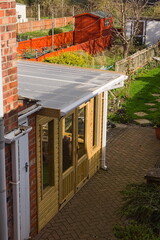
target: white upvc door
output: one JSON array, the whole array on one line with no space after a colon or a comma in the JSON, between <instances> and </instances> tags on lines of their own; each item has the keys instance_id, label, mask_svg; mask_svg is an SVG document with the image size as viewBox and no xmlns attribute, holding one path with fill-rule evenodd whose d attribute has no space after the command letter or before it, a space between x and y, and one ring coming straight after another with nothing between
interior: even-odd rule
<instances>
[{"instance_id":1,"label":"white upvc door","mask_svg":"<svg viewBox=\"0 0 160 240\"><path fill-rule=\"evenodd\" d=\"M20 182L20 232L21 240L25 240L29 238L30 232L30 193L29 174L29 151L28 138L28 134L24 134L18 141L19 160L19 164L20 174L19 172L20 180L19 178ZM22 122L19 122L19 124L24 126L28 126L28 122L26 118L26 120Z\"/></svg>"}]
</instances>

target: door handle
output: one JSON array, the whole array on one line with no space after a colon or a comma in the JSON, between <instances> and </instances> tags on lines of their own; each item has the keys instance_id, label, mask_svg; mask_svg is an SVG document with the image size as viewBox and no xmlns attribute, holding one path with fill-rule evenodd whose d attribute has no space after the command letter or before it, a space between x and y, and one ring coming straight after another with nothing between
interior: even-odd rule
<instances>
[{"instance_id":1,"label":"door handle","mask_svg":"<svg viewBox=\"0 0 160 240\"><path fill-rule=\"evenodd\" d=\"M28 172L28 169L29 165L26 161L25 166L25 171Z\"/></svg>"}]
</instances>

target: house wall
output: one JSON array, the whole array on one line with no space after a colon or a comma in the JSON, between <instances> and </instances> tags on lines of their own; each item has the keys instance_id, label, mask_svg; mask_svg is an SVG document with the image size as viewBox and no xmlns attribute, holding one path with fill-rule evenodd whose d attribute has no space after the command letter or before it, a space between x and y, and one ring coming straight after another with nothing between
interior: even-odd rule
<instances>
[{"instance_id":1,"label":"house wall","mask_svg":"<svg viewBox=\"0 0 160 240\"><path fill-rule=\"evenodd\" d=\"M143 44L147 45L145 46L150 46L156 44L160 39L160 20L144 19L139 20L143 22L144 22L143 36ZM130 37L130 36L133 31L134 21L128 21L126 25L126 33L128 37L129 39Z\"/></svg>"},{"instance_id":2,"label":"house wall","mask_svg":"<svg viewBox=\"0 0 160 240\"><path fill-rule=\"evenodd\" d=\"M25 22L29 21L28 20L26 17L26 5L22 4L18 4L17 2L16 6L16 10L17 20L18 23ZM18 17L21 16L20 18Z\"/></svg>"},{"instance_id":3,"label":"house wall","mask_svg":"<svg viewBox=\"0 0 160 240\"><path fill-rule=\"evenodd\" d=\"M15 0L2 0L0 3L0 36L1 40L2 60L2 78L0 81L3 81L3 95L4 113L5 129L5 133L12 131L18 125L17 106L18 108L17 81L17 72L16 49L16 19ZM13 239L13 212L12 191L12 185L9 183L12 179L12 174L11 151L11 146L6 144L5 149L6 171L7 196L8 216L9 239Z\"/></svg>"},{"instance_id":4,"label":"house wall","mask_svg":"<svg viewBox=\"0 0 160 240\"><path fill-rule=\"evenodd\" d=\"M154 44L158 41L160 41L160 20L147 20L146 23L146 38L145 42L147 46L153 45Z\"/></svg>"}]
</instances>

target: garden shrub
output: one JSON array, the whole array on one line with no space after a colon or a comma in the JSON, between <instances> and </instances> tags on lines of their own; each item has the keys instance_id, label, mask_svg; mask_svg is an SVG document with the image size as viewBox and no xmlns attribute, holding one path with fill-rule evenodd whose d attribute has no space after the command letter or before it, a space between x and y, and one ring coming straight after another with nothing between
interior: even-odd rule
<instances>
[{"instance_id":1,"label":"garden shrub","mask_svg":"<svg viewBox=\"0 0 160 240\"><path fill-rule=\"evenodd\" d=\"M160 186L156 184L148 184L142 183L144 184L130 184L126 186L126 188L122 191L123 199L123 204L120 210L120 213L130 219L132 219L136 221L141 224L145 224L152 228L153 232L159 233L160 231Z\"/></svg>"},{"instance_id":2,"label":"garden shrub","mask_svg":"<svg viewBox=\"0 0 160 240\"><path fill-rule=\"evenodd\" d=\"M45 62L53 63L58 64L65 64L74 66L78 66L82 67L91 66L93 63L94 58L90 55L88 53L82 52L66 52L58 56L47 58L46 57Z\"/></svg>"},{"instance_id":3,"label":"garden shrub","mask_svg":"<svg viewBox=\"0 0 160 240\"><path fill-rule=\"evenodd\" d=\"M56 34L63 33L63 29L61 28L54 28L54 34ZM48 32L48 35L52 35L52 30L51 28Z\"/></svg>"},{"instance_id":4,"label":"garden shrub","mask_svg":"<svg viewBox=\"0 0 160 240\"><path fill-rule=\"evenodd\" d=\"M141 224L136 223L138 222L132 221L130 223L124 226L115 226L113 230L114 232L114 234L117 239L126 240L160 240L160 238L155 236L151 228L147 227L148 226Z\"/></svg>"}]
</instances>

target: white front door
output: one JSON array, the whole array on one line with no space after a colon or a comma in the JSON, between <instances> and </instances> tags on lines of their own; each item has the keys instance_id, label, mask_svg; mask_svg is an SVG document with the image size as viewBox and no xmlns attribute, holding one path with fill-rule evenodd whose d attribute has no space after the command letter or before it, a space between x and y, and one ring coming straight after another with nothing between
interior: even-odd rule
<instances>
[{"instance_id":1,"label":"white front door","mask_svg":"<svg viewBox=\"0 0 160 240\"><path fill-rule=\"evenodd\" d=\"M28 134L23 135L18 141L19 160L20 178L20 230L21 240L25 240L29 238L30 232L30 194L29 175L29 155L28 138ZM22 122L19 122L20 125L26 126L28 125L28 121L26 120Z\"/></svg>"}]
</instances>

